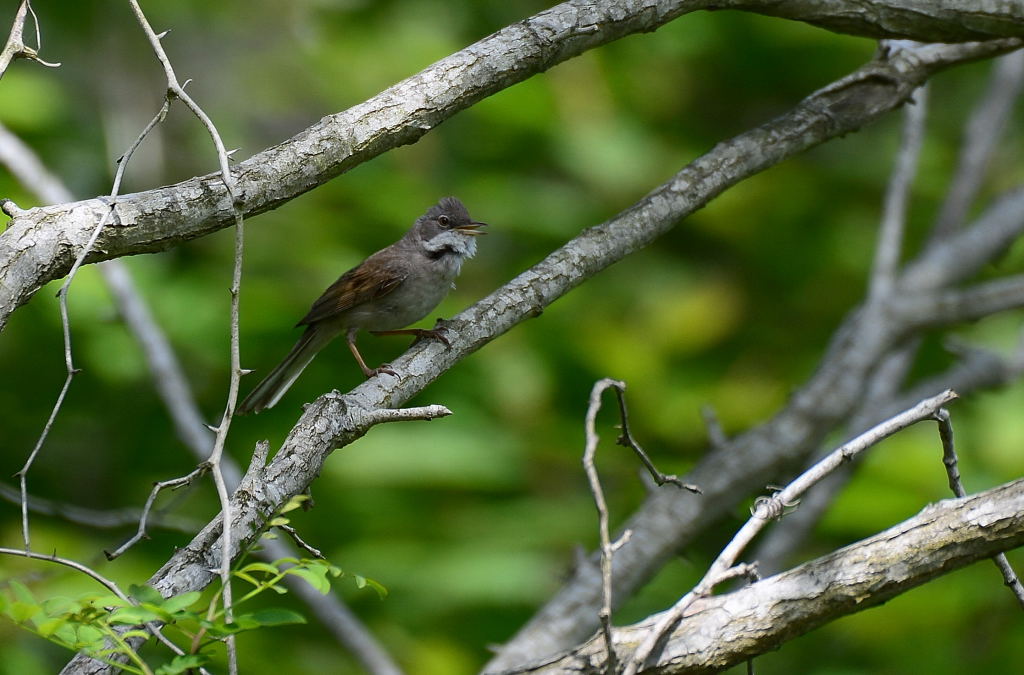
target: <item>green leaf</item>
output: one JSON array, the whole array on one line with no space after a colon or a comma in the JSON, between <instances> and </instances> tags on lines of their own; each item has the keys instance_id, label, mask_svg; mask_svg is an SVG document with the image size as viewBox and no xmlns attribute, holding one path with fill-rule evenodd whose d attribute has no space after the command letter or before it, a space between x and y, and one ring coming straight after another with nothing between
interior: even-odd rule
<instances>
[{"instance_id":1,"label":"green leaf","mask_svg":"<svg viewBox=\"0 0 1024 675\"><path fill-rule=\"evenodd\" d=\"M137 638L148 639L152 636L148 631L139 629L127 631L120 636L126 640L132 638Z\"/></svg>"},{"instance_id":2,"label":"green leaf","mask_svg":"<svg viewBox=\"0 0 1024 675\"><path fill-rule=\"evenodd\" d=\"M326 568L293 567L286 570L286 574L293 575L303 579L322 594L326 595L330 590L330 583L325 576L327 572Z\"/></svg>"},{"instance_id":3,"label":"green leaf","mask_svg":"<svg viewBox=\"0 0 1024 675\"><path fill-rule=\"evenodd\" d=\"M112 613L109 619L109 623L114 624L121 624L134 625L144 623L150 621L162 620L161 613L152 610L141 606L122 607Z\"/></svg>"},{"instance_id":4,"label":"green leaf","mask_svg":"<svg viewBox=\"0 0 1024 675\"><path fill-rule=\"evenodd\" d=\"M79 644L78 630L80 626L66 622L55 630L49 639L57 644L72 650L77 651L88 646Z\"/></svg>"},{"instance_id":5,"label":"green leaf","mask_svg":"<svg viewBox=\"0 0 1024 675\"><path fill-rule=\"evenodd\" d=\"M74 614L81 610L81 605L67 597L58 596L45 600L42 604L43 610L47 615L52 617L60 615Z\"/></svg>"},{"instance_id":6,"label":"green leaf","mask_svg":"<svg viewBox=\"0 0 1024 675\"><path fill-rule=\"evenodd\" d=\"M268 608L248 614L246 617L256 622L261 626L289 625L294 624L303 624L307 623L306 618L302 615L291 610L280 608Z\"/></svg>"},{"instance_id":7,"label":"green leaf","mask_svg":"<svg viewBox=\"0 0 1024 675\"><path fill-rule=\"evenodd\" d=\"M376 592L381 600L385 599L388 594L387 588L375 580L358 575L353 575L357 588L363 589L368 586Z\"/></svg>"},{"instance_id":8,"label":"green leaf","mask_svg":"<svg viewBox=\"0 0 1024 675\"><path fill-rule=\"evenodd\" d=\"M49 638L54 635L57 631L66 626L67 620L62 617L57 618L53 618L43 622L38 626L37 631L40 636L45 638Z\"/></svg>"},{"instance_id":9,"label":"green leaf","mask_svg":"<svg viewBox=\"0 0 1024 675\"><path fill-rule=\"evenodd\" d=\"M300 565L303 561L298 558L290 556L288 556L275 560L273 564L275 568L280 569L285 564Z\"/></svg>"},{"instance_id":10,"label":"green leaf","mask_svg":"<svg viewBox=\"0 0 1024 675\"><path fill-rule=\"evenodd\" d=\"M280 574L281 571L277 565L258 561L248 564L236 571L235 574L246 573L253 574L251 573L262 572L271 575L275 575Z\"/></svg>"},{"instance_id":11,"label":"green leaf","mask_svg":"<svg viewBox=\"0 0 1024 675\"><path fill-rule=\"evenodd\" d=\"M290 524L290 519L280 516L278 516L271 519L269 523L269 527L278 527L284 525Z\"/></svg>"},{"instance_id":12,"label":"green leaf","mask_svg":"<svg viewBox=\"0 0 1024 675\"><path fill-rule=\"evenodd\" d=\"M296 509L302 507L304 503L310 500L310 496L306 494L301 494L293 496L280 510L279 513L283 514Z\"/></svg>"},{"instance_id":13,"label":"green leaf","mask_svg":"<svg viewBox=\"0 0 1024 675\"><path fill-rule=\"evenodd\" d=\"M6 613L17 623L24 623L41 613L42 609L39 605L29 602L16 601L10 605Z\"/></svg>"},{"instance_id":14,"label":"green leaf","mask_svg":"<svg viewBox=\"0 0 1024 675\"><path fill-rule=\"evenodd\" d=\"M164 600L163 596L153 587L146 585L139 585L133 584L129 586L129 595L141 603L147 602L158 605L162 604Z\"/></svg>"},{"instance_id":15,"label":"green leaf","mask_svg":"<svg viewBox=\"0 0 1024 675\"><path fill-rule=\"evenodd\" d=\"M207 631L210 636L217 638L221 638L257 628L261 627L259 623L250 619L247 615L236 616L236 619L230 622L212 622L207 625Z\"/></svg>"},{"instance_id":16,"label":"green leaf","mask_svg":"<svg viewBox=\"0 0 1024 675\"><path fill-rule=\"evenodd\" d=\"M87 625L75 626L75 635L73 640L68 640L78 649L89 648L96 649L102 647L105 643L105 637L103 632L99 629L95 627Z\"/></svg>"},{"instance_id":17,"label":"green leaf","mask_svg":"<svg viewBox=\"0 0 1024 675\"><path fill-rule=\"evenodd\" d=\"M10 587L12 590L17 601L29 604L34 604L35 600L30 590L22 583L12 578L9 582Z\"/></svg>"},{"instance_id":18,"label":"green leaf","mask_svg":"<svg viewBox=\"0 0 1024 675\"><path fill-rule=\"evenodd\" d=\"M170 663L162 665L155 671L156 675L178 675L188 670L197 668L206 664L209 660L204 654L187 654L176 656Z\"/></svg>"},{"instance_id":19,"label":"green leaf","mask_svg":"<svg viewBox=\"0 0 1024 675\"><path fill-rule=\"evenodd\" d=\"M139 604L138 607L143 610L150 612L156 615L156 620L165 622L169 622L173 620L173 616L163 608L162 603L157 604L155 603L145 602ZM146 619L150 621L155 619Z\"/></svg>"},{"instance_id":20,"label":"green leaf","mask_svg":"<svg viewBox=\"0 0 1024 675\"><path fill-rule=\"evenodd\" d=\"M83 605L87 605L98 608L114 607L114 608L126 606L132 603L114 594L103 594L101 595L92 595L84 596L79 600Z\"/></svg>"},{"instance_id":21,"label":"green leaf","mask_svg":"<svg viewBox=\"0 0 1024 675\"><path fill-rule=\"evenodd\" d=\"M176 613L189 607L197 602L201 596L201 592L194 591L171 597L162 603L164 611L171 613Z\"/></svg>"}]
</instances>

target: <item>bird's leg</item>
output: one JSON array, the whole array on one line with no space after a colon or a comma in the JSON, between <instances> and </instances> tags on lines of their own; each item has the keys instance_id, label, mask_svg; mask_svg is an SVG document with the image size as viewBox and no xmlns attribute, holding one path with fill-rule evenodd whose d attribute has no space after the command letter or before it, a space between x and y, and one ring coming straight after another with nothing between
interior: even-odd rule
<instances>
[{"instance_id":1,"label":"bird's leg","mask_svg":"<svg viewBox=\"0 0 1024 675\"><path fill-rule=\"evenodd\" d=\"M357 329L352 328L347 332L346 341L351 352L366 377L370 378L383 372L397 377L397 373L386 363L374 369L368 367L357 348L355 340Z\"/></svg>"}]
</instances>

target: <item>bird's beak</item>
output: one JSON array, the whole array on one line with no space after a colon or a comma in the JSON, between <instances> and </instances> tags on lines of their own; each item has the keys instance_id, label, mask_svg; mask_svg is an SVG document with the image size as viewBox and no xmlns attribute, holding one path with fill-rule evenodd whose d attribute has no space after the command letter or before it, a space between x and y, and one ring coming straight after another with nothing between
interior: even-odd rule
<instances>
[{"instance_id":1,"label":"bird's beak","mask_svg":"<svg viewBox=\"0 0 1024 675\"><path fill-rule=\"evenodd\" d=\"M487 234L478 228L489 226L485 223L473 221L462 225L458 225L455 229L464 234L476 236Z\"/></svg>"}]
</instances>

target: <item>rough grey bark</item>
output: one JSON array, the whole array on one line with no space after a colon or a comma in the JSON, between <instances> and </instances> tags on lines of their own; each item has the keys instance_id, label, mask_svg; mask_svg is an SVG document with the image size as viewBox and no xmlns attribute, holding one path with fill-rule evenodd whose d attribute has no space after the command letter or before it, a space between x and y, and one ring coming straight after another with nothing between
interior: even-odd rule
<instances>
[{"instance_id":1,"label":"rough grey bark","mask_svg":"<svg viewBox=\"0 0 1024 675\"><path fill-rule=\"evenodd\" d=\"M874 536L731 593L713 596L698 601L666 640L662 649L652 656L645 674L713 673L773 649L836 618L867 609L944 574L1024 544L1024 480L1018 480L962 499L950 499L926 507L916 516ZM596 635L579 646L551 658L502 670L488 669L488 675L517 675L602 674L606 653L602 638ZM634 625L614 629L613 641L620 659L627 660L661 615L653 615Z\"/></svg>"},{"instance_id":2,"label":"rough grey bark","mask_svg":"<svg viewBox=\"0 0 1024 675\"><path fill-rule=\"evenodd\" d=\"M1017 2L1004 2L997 0L895 0L858 2L807 0L784 0L773 2L763 2L756 0L718 0L707 9L739 9L762 14L801 21L840 33L881 38L907 38L925 42L957 42L1019 36L1024 25L1024 4Z\"/></svg>"}]
</instances>

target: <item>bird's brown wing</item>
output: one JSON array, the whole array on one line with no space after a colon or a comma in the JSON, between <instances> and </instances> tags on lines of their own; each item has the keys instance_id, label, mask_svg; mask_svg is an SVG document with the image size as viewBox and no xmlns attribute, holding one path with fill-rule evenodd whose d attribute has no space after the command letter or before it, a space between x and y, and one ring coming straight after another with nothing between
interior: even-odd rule
<instances>
[{"instance_id":1,"label":"bird's brown wing","mask_svg":"<svg viewBox=\"0 0 1024 675\"><path fill-rule=\"evenodd\" d=\"M333 317L353 307L388 294L404 281L406 277L404 270L390 269L383 275L379 266L373 273L368 270L368 266L364 263L348 271L329 287L324 292L313 304L309 312L296 324L297 326L308 325Z\"/></svg>"}]
</instances>

